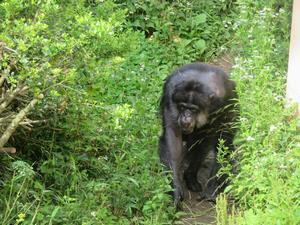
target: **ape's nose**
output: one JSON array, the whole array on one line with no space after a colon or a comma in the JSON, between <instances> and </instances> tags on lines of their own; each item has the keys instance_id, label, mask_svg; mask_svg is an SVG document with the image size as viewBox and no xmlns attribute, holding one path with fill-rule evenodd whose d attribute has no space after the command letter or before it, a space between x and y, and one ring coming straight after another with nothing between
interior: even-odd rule
<instances>
[{"instance_id":1,"label":"ape's nose","mask_svg":"<svg viewBox=\"0 0 300 225\"><path fill-rule=\"evenodd\" d=\"M192 124L192 118L190 117L185 117L183 118L182 119L182 126L183 128L187 128L191 126Z\"/></svg>"}]
</instances>

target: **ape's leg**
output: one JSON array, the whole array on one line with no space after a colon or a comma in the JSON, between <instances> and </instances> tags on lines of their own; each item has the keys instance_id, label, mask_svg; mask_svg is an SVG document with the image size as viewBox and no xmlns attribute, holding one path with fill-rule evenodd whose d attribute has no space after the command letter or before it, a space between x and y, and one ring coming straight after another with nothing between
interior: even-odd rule
<instances>
[{"instance_id":1,"label":"ape's leg","mask_svg":"<svg viewBox=\"0 0 300 225\"><path fill-rule=\"evenodd\" d=\"M193 147L193 149L189 152L188 156L189 166L185 172L184 175L186 182L187 185L190 190L195 192L199 192L203 190L204 189L203 184L199 183L197 178L198 176L197 175L200 168L201 170L203 166L205 166L204 163L206 157L210 151L213 151L213 146L210 145L206 146L205 144L201 144ZM210 169L211 168L203 168L207 171L209 176L211 174Z\"/></svg>"},{"instance_id":2,"label":"ape's leg","mask_svg":"<svg viewBox=\"0 0 300 225\"><path fill-rule=\"evenodd\" d=\"M211 157L210 172L209 178L206 183L204 187L202 192L200 194L200 198L204 198L211 201L215 201L216 195L221 192L223 191L227 184L227 177L225 174L221 176L217 176L217 174L221 166L217 160L217 144L214 149L215 155L214 157ZM227 147L227 151L228 151L225 155L225 156L229 162L230 161L229 157L231 152L234 150L233 142L232 144L233 137L232 133L227 133L226 135L222 134L221 137L225 142L225 146ZM201 173L201 167L199 171L198 173Z\"/></svg>"},{"instance_id":3,"label":"ape's leg","mask_svg":"<svg viewBox=\"0 0 300 225\"><path fill-rule=\"evenodd\" d=\"M205 199L211 201L215 201L216 194L218 193L219 183L219 178L217 177L217 173L220 167L220 165L217 161L216 157L213 157L209 159L211 160L210 164L210 173L206 182L204 186L203 191L199 193L200 195L200 199ZM201 169L200 168L199 173L201 173Z\"/></svg>"}]
</instances>

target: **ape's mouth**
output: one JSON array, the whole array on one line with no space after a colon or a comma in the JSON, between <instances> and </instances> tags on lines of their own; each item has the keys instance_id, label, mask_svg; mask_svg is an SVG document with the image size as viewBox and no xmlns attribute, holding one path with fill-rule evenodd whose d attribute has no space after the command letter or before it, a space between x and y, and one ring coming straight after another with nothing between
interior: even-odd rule
<instances>
[{"instance_id":1,"label":"ape's mouth","mask_svg":"<svg viewBox=\"0 0 300 225\"><path fill-rule=\"evenodd\" d=\"M191 134L194 130L194 128L192 127L190 128L182 128L183 135L184 134Z\"/></svg>"}]
</instances>

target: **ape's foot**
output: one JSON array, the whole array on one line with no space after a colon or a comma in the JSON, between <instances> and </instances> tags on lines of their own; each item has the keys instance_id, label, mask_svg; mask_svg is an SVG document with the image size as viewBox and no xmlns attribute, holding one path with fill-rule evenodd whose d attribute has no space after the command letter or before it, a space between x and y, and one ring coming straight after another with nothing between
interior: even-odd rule
<instances>
[{"instance_id":1,"label":"ape's foot","mask_svg":"<svg viewBox=\"0 0 300 225\"><path fill-rule=\"evenodd\" d=\"M196 174L190 173L186 173L185 175L185 179L188 189L194 192L198 192L202 191L202 185L197 181L197 177Z\"/></svg>"}]
</instances>

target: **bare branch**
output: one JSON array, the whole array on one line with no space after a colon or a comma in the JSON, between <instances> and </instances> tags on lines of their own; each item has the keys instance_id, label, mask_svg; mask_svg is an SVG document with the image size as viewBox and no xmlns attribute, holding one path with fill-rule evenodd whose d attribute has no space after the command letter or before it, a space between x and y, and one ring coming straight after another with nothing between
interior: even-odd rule
<instances>
[{"instance_id":1,"label":"bare branch","mask_svg":"<svg viewBox=\"0 0 300 225\"><path fill-rule=\"evenodd\" d=\"M5 117L0 118L0 124L3 124L10 123L13 118L14 118L14 114L11 114Z\"/></svg>"},{"instance_id":2,"label":"bare branch","mask_svg":"<svg viewBox=\"0 0 300 225\"><path fill-rule=\"evenodd\" d=\"M15 154L16 152L16 148L12 147L2 147L4 148L0 148L0 153L8 153Z\"/></svg>"},{"instance_id":3,"label":"bare branch","mask_svg":"<svg viewBox=\"0 0 300 225\"><path fill-rule=\"evenodd\" d=\"M15 50L6 46L2 46L4 50L17 54L18 52Z\"/></svg>"},{"instance_id":4,"label":"bare branch","mask_svg":"<svg viewBox=\"0 0 300 225\"><path fill-rule=\"evenodd\" d=\"M19 53L15 50L11 48L7 47L6 43L1 41L0 42L0 49L1 47L4 51L9 52L11 52L16 54Z\"/></svg>"},{"instance_id":5,"label":"bare branch","mask_svg":"<svg viewBox=\"0 0 300 225\"><path fill-rule=\"evenodd\" d=\"M6 78L6 74L3 73L0 78L0 86L1 88Z\"/></svg>"},{"instance_id":6,"label":"bare branch","mask_svg":"<svg viewBox=\"0 0 300 225\"><path fill-rule=\"evenodd\" d=\"M0 115L5 109L18 94L23 92L27 90L28 89L30 88L27 86L20 86L22 87L18 87L11 92L8 93L7 96L4 97L5 100L1 103L0 108Z\"/></svg>"},{"instance_id":7,"label":"bare branch","mask_svg":"<svg viewBox=\"0 0 300 225\"><path fill-rule=\"evenodd\" d=\"M21 125L27 125L31 126L33 124L45 123L49 121L50 120L33 120L28 119L24 120L25 121L18 123ZM0 118L0 125L3 124L7 124L11 123L11 121L16 117L12 115L11 115L9 116L8 116L4 118Z\"/></svg>"},{"instance_id":8,"label":"bare branch","mask_svg":"<svg viewBox=\"0 0 300 225\"><path fill-rule=\"evenodd\" d=\"M2 135L0 139L0 148L2 148L6 143L14 132L20 123L24 118L29 111L32 110L38 101L43 98L43 95L40 95L38 98L34 99L22 110L18 113L7 128Z\"/></svg>"},{"instance_id":9,"label":"bare branch","mask_svg":"<svg viewBox=\"0 0 300 225\"><path fill-rule=\"evenodd\" d=\"M30 125L34 124L45 123L49 121L47 120L37 120L33 121L31 120L27 120L29 121L20 122L20 125Z\"/></svg>"}]
</instances>

